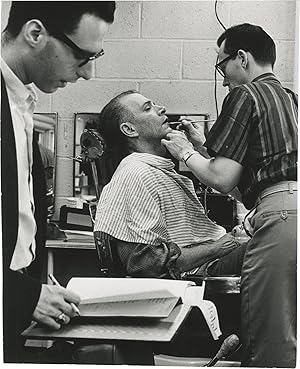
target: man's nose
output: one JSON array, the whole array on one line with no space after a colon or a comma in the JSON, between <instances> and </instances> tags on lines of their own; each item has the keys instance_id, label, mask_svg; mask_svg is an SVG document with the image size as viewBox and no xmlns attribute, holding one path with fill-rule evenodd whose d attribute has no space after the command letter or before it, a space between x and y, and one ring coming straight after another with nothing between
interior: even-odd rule
<instances>
[{"instance_id":1,"label":"man's nose","mask_svg":"<svg viewBox=\"0 0 300 369\"><path fill-rule=\"evenodd\" d=\"M161 106L157 105L158 111L159 114L162 115L166 113L166 110L164 106Z\"/></svg>"},{"instance_id":2,"label":"man's nose","mask_svg":"<svg viewBox=\"0 0 300 369\"><path fill-rule=\"evenodd\" d=\"M225 87L229 86L229 82L227 77L225 76L223 80L223 87Z\"/></svg>"},{"instance_id":3,"label":"man's nose","mask_svg":"<svg viewBox=\"0 0 300 369\"><path fill-rule=\"evenodd\" d=\"M80 77L86 79L84 80L89 80L92 76L92 62L89 62L83 66L78 68L77 75Z\"/></svg>"}]
</instances>

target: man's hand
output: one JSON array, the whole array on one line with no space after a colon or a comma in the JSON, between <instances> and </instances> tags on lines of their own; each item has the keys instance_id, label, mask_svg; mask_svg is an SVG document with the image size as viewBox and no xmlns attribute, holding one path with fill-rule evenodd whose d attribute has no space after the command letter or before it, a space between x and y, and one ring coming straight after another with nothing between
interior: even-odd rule
<instances>
[{"instance_id":1,"label":"man's hand","mask_svg":"<svg viewBox=\"0 0 300 369\"><path fill-rule=\"evenodd\" d=\"M40 296L36 307L33 313L33 319L37 322L41 323L53 329L59 329L61 326L61 324L67 324L70 322L70 318L76 316L76 313L70 304L71 302L77 305L79 304L80 300L79 296L72 292L62 287L43 284L42 287ZM64 323L57 322L57 319L61 313L64 313L66 317Z\"/></svg>"},{"instance_id":2,"label":"man's hand","mask_svg":"<svg viewBox=\"0 0 300 369\"><path fill-rule=\"evenodd\" d=\"M206 140L202 127L199 123L191 123L191 121L187 120L182 120L180 129L183 129L188 139L193 145L195 149L196 150L202 155L205 157L209 157L207 150L203 145Z\"/></svg>"},{"instance_id":3,"label":"man's hand","mask_svg":"<svg viewBox=\"0 0 300 369\"><path fill-rule=\"evenodd\" d=\"M205 137L202 129L201 128L200 123L192 123L191 121L187 120L182 120L181 122L181 126L180 128L184 130L188 138L192 143L195 147L199 145L203 145L205 141Z\"/></svg>"},{"instance_id":4,"label":"man's hand","mask_svg":"<svg viewBox=\"0 0 300 369\"><path fill-rule=\"evenodd\" d=\"M161 140L162 145L164 145L174 158L178 160L182 160L183 155L187 152L194 149L193 145L189 141L186 136L182 131L178 131L172 130L172 132L168 133L167 132L166 139Z\"/></svg>"}]
</instances>

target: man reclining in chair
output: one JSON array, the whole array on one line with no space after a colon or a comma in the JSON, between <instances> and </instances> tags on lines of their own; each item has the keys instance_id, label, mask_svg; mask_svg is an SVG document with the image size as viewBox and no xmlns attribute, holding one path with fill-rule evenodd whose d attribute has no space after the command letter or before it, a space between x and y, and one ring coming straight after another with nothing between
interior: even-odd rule
<instances>
[{"instance_id":1,"label":"man reclining in chair","mask_svg":"<svg viewBox=\"0 0 300 369\"><path fill-rule=\"evenodd\" d=\"M104 107L100 115L100 131L103 135L109 149L114 153L118 152L120 162L110 181L103 189L98 204L94 229L96 239L104 241L109 237L114 239L118 256L128 275L136 277L180 278L184 272L195 270L197 274L224 275L240 274L245 246L239 244L233 236L226 233L225 229L211 221L205 214L204 210L195 193L192 181L174 170L174 164L165 148L161 144L161 140L170 130L165 108L154 103L136 91L130 90L115 97Z\"/></svg>"}]
</instances>

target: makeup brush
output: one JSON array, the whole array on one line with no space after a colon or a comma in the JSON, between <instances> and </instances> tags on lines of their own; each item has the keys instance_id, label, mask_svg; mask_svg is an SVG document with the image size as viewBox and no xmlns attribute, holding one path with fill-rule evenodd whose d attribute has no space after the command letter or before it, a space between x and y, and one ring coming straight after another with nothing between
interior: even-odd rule
<instances>
[{"instance_id":1,"label":"makeup brush","mask_svg":"<svg viewBox=\"0 0 300 369\"><path fill-rule=\"evenodd\" d=\"M203 123L215 121L215 119L203 119L201 120L193 120L189 122L191 123ZM169 126L173 129L176 129L178 125L182 124L182 122L180 121L178 122L168 122Z\"/></svg>"}]
</instances>

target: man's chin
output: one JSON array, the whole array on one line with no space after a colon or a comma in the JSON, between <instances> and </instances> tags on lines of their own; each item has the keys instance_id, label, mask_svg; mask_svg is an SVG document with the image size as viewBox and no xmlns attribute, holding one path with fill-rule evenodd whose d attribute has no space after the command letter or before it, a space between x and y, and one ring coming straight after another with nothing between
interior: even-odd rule
<instances>
[{"instance_id":1,"label":"man's chin","mask_svg":"<svg viewBox=\"0 0 300 369\"><path fill-rule=\"evenodd\" d=\"M47 93L52 93L56 92L59 88L63 88L67 86L68 83L67 82L59 81L57 82L55 82L46 84L40 83L41 84L36 83L36 85L42 92Z\"/></svg>"},{"instance_id":2,"label":"man's chin","mask_svg":"<svg viewBox=\"0 0 300 369\"><path fill-rule=\"evenodd\" d=\"M41 86L37 86L39 89L40 90L44 93L49 94L53 93L57 91L59 87L55 86L57 87Z\"/></svg>"},{"instance_id":3,"label":"man's chin","mask_svg":"<svg viewBox=\"0 0 300 369\"><path fill-rule=\"evenodd\" d=\"M49 90L43 92L47 93L53 93L57 91L58 89L58 87L56 87L55 88L47 89Z\"/></svg>"}]
</instances>

